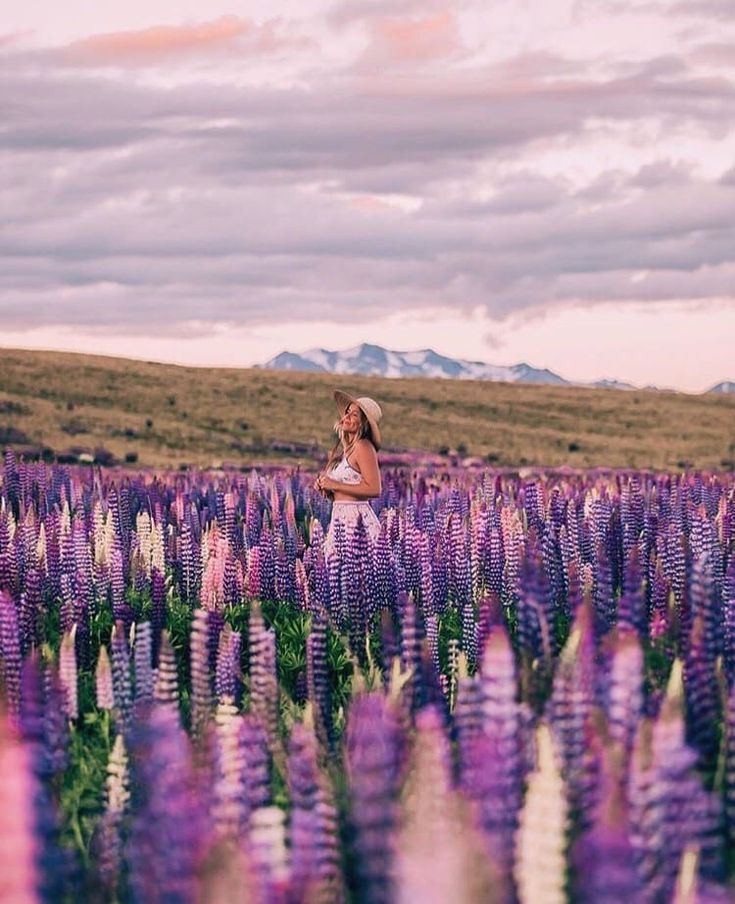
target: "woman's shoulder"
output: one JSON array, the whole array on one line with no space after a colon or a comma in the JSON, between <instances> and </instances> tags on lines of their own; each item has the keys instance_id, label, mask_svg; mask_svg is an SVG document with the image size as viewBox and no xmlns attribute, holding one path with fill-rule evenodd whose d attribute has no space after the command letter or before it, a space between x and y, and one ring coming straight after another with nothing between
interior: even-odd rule
<instances>
[{"instance_id":1,"label":"woman's shoulder","mask_svg":"<svg viewBox=\"0 0 735 904\"><path fill-rule=\"evenodd\" d=\"M370 439L366 437L360 437L355 444L355 448L363 454L366 454L375 457L377 460L377 451L374 445Z\"/></svg>"}]
</instances>

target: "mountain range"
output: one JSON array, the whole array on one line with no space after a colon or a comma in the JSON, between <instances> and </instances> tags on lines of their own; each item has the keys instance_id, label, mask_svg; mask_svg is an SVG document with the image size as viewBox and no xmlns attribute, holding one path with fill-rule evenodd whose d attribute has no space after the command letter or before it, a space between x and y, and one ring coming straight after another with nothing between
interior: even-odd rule
<instances>
[{"instance_id":1,"label":"mountain range","mask_svg":"<svg viewBox=\"0 0 735 904\"><path fill-rule=\"evenodd\" d=\"M388 377L429 377L497 381L516 383L549 384L632 390L638 388L659 389L655 386L637 387L632 384L612 379L602 379L592 382L576 382L567 380L546 368L536 368L524 362L507 366L444 356L429 348L412 351L391 350L375 344L364 343L341 351L314 348L298 353L285 350L260 366L266 369L341 374L355 374ZM735 381L723 381L707 391L718 393L729 393L735 391Z\"/></svg>"}]
</instances>

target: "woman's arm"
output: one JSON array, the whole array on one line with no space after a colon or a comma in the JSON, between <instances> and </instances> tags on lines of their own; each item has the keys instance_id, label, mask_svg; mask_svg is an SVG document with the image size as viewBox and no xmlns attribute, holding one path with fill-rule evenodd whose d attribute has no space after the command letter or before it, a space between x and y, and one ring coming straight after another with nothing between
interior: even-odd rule
<instances>
[{"instance_id":1,"label":"woman's arm","mask_svg":"<svg viewBox=\"0 0 735 904\"><path fill-rule=\"evenodd\" d=\"M341 493L353 496L358 499L366 499L380 496L382 492L382 482L375 448L368 439L358 441L354 455L362 477L361 483L355 484L347 484L325 477L321 478L321 486L328 490L337 490Z\"/></svg>"}]
</instances>

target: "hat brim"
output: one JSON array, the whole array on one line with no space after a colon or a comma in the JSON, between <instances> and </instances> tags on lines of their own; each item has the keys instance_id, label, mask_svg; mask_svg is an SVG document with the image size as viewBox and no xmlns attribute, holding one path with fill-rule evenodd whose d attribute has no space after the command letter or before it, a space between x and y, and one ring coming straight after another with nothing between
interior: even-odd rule
<instances>
[{"instance_id":1,"label":"hat brim","mask_svg":"<svg viewBox=\"0 0 735 904\"><path fill-rule=\"evenodd\" d=\"M358 400L347 393L338 389L334 391L334 398L340 415L343 415L352 402L358 406L365 416L369 424L371 432L372 440L376 450L380 449L382 442L382 438L380 429L377 423L360 404Z\"/></svg>"}]
</instances>

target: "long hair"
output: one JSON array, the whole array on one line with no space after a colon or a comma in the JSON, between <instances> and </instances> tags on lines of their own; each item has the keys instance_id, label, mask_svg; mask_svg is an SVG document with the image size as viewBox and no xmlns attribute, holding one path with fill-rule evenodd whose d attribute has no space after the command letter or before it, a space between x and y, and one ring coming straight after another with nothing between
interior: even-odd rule
<instances>
[{"instance_id":1,"label":"long hair","mask_svg":"<svg viewBox=\"0 0 735 904\"><path fill-rule=\"evenodd\" d=\"M337 441L329 454L325 468L327 470L331 469L332 465L341 457L341 453L347 453L348 449L345 445L343 430L338 419L333 426L333 430L338 436ZM357 435L349 449L361 438L367 437L374 445L371 428L368 421L363 411L359 409L360 424Z\"/></svg>"}]
</instances>

